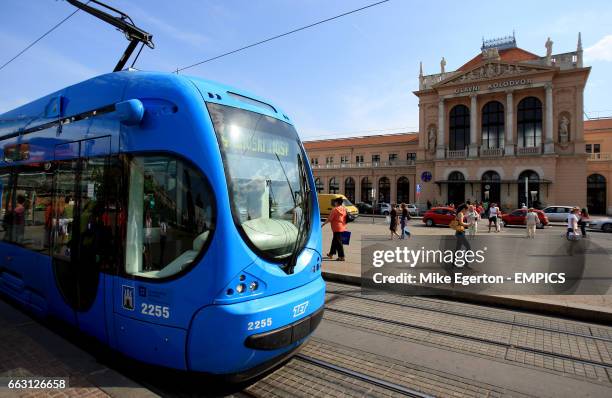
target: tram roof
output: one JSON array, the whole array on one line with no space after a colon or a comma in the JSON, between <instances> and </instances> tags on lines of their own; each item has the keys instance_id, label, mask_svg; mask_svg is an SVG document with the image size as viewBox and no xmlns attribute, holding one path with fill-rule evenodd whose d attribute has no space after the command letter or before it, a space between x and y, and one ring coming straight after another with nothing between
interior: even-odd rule
<instances>
[{"instance_id":1,"label":"tram roof","mask_svg":"<svg viewBox=\"0 0 612 398\"><path fill-rule=\"evenodd\" d=\"M137 91L140 84L149 86L159 82L160 98L164 97L164 91L168 90L170 84L174 90L183 86L186 80L191 82L200 92L205 101L223 104L248 110L267 115L288 123L293 124L286 114L276 106L264 99L240 89L219 83L196 77L162 72L148 72L131 70L102 74L92 78L61 89L9 111L0 115L0 139L7 135L55 121L62 117L68 117L117 103L131 98L124 98L125 89L130 83Z\"/></svg>"}]
</instances>

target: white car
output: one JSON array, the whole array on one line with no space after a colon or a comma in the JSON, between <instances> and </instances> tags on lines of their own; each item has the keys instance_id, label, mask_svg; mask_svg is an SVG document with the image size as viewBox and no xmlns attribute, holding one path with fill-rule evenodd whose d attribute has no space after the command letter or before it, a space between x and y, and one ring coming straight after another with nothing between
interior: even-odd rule
<instances>
[{"instance_id":1,"label":"white car","mask_svg":"<svg viewBox=\"0 0 612 398\"><path fill-rule=\"evenodd\" d=\"M599 219L591 220L588 225L589 229L599 230L605 232L612 232L612 218L601 218L603 219Z\"/></svg>"},{"instance_id":2,"label":"white car","mask_svg":"<svg viewBox=\"0 0 612 398\"><path fill-rule=\"evenodd\" d=\"M410 216L413 217L415 217L419 215L419 211L417 205L413 204L408 204L406 205Z\"/></svg>"},{"instance_id":3,"label":"white car","mask_svg":"<svg viewBox=\"0 0 612 398\"><path fill-rule=\"evenodd\" d=\"M385 215L385 216L390 214L391 210L391 206L389 203L381 202L376 205L376 213L379 214Z\"/></svg>"},{"instance_id":4,"label":"white car","mask_svg":"<svg viewBox=\"0 0 612 398\"><path fill-rule=\"evenodd\" d=\"M543 209L543 210L547 217L550 222L567 222L567 219L573 207L574 206L549 206Z\"/></svg>"}]
</instances>

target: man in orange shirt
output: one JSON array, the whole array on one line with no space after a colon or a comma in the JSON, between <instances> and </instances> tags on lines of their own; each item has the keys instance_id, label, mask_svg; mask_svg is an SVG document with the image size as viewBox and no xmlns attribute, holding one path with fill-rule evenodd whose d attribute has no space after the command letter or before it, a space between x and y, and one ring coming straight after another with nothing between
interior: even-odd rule
<instances>
[{"instance_id":1,"label":"man in orange shirt","mask_svg":"<svg viewBox=\"0 0 612 398\"><path fill-rule=\"evenodd\" d=\"M334 200L334 207L327 219L322 225L323 227L330 222L333 234L330 251L327 255L328 258L332 259L336 252L338 253L337 261L345 261L345 259L342 241L342 234L346 229L346 222L347 212L343 205L343 199L339 198Z\"/></svg>"}]
</instances>

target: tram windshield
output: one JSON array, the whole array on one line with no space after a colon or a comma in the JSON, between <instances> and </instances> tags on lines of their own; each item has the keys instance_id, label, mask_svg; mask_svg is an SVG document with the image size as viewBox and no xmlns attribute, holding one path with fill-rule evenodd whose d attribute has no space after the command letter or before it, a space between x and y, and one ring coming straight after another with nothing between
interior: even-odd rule
<instances>
[{"instance_id":1,"label":"tram windshield","mask_svg":"<svg viewBox=\"0 0 612 398\"><path fill-rule=\"evenodd\" d=\"M231 107L211 103L207 103L223 156L234 220L248 240L264 257L278 261L284 260L303 247L310 228L308 215L311 207L308 180L305 170L304 156L296 130L289 124L268 116Z\"/></svg>"}]
</instances>

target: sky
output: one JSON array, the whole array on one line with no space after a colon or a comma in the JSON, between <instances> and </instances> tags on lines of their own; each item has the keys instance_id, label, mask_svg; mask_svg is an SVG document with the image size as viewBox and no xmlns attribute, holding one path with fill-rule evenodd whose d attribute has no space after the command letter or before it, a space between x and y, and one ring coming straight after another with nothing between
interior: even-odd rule
<instances>
[{"instance_id":1,"label":"sky","mask_svg":"<svg viewBox=\"0 0 612 398\"><path fill-rule=\"evenodd\" d=\"M423 62L424 74L439 73L441 56L447 60L446 71L454 70L479 53L482 40L515 34L518 47L544 56L547 36L554 42L553 54L576 50L578 31L582 32L585 66L592 66L584 97L586 112L593 116L612 116L612 1L513 1L509 2L392 0L386 3L202 65L180 73L217 81L255 93L283 109L292 119L303 140L418 131L418 101L413 92L418 89L419 62ZM138 26L153 34L156 49L144 49L135 67L142 70L171 71L269 37L376 2L370 0L104 0L108 4L129 14ZM0 72L0 114L64 87L112 70L128 43L124 36L112 27L86 13L80 11L65 23ZM0 0L0 66L75 9L64 0Z\"/></svg>"}]
</instances>

